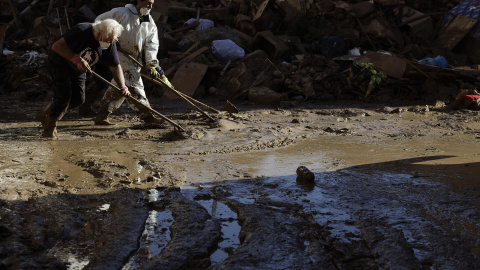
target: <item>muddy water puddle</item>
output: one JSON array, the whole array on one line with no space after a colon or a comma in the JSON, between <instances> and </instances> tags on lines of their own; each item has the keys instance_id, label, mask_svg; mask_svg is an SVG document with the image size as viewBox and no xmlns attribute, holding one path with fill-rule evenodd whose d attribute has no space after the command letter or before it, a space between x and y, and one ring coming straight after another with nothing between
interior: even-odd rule
<instances>
[{"instance_id":1,"label":"muddy water puddle","mask_svg":"<svg viewBox=\"0 0 480 270\"><path fill-rule=\"evenodd\" d=\"M418 140L392 140L373 144L369 142L368 138L360 137L353 144L351 139L343 141L341 137L320 137L301 141L294 145L285 148L267 151L236 153L225 155L211 155L199 159L194 156L190 157L184 167L189 173L188 181L197 182L209 181L206 179L215 179L219 177L210 173L218 173L218 170L209 170L209 163L214 167L220 164L227 168L231 175L229 179L241 179L250 176L260 177L265 176L281 176L295 174L296 168L302 165L314 172L322 172L336 170L343 168L376 164L388 171L396 171L410 174L415 177L423 176L435 181L446 181L452 184L480 186L480 178L474 176L480 175L480 155L476 148L453 143L448 140L431 141L430 139Z\"/></svg>"}]
</instances>

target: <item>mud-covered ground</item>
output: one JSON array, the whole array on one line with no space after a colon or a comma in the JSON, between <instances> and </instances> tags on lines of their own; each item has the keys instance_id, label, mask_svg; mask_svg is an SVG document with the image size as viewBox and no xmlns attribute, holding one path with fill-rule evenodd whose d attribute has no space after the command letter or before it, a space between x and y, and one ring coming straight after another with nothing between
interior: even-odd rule
<instances>
[{"instance_id":1,"label":"mud-covered ground","mask_svg":"<svg viewBox=\"0 0 480 270\"><path fill-rule=\"evenodd\" d=\"M480 116L479 111L451 110L416 104L398 106L374 104L323 104L305 103L283 108L263 108L238 102L239 113L208 113L218 121L209 122L198 112L182 105L180 101L150 100L154 108L185 128L185 132L174 132L172 126L146 129L125 105L111 117L116 126L94 126L91 118L81 118L76 111L69 112L59 124L57 141L42 139L40 125L33 117L47 102L20 102L3 95L0 99L0 269L368 269L478 269L480 264ZM304 165L315 174L315 182L310 184L297 178L296 169ZM223 108L223 102L203 101L217 109Z\"/></svg>"}]
</instances>

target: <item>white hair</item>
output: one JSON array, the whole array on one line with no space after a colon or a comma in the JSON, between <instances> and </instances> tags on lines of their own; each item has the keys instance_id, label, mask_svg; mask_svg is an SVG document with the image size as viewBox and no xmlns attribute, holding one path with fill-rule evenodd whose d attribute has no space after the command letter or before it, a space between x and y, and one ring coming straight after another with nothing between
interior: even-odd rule
<instances>
[{"instance_id":1,"label":"white hair","mask_svg":"<svg viewBox=\"0 0 480 270\"><path fill-rule=\"evenodd\" d=\"M118 40L118 38L121 34L123 30L123 26L113 19L104 19L106 20L97 21L93 23L92 24L94 36L97 38L101 35L105 37L109 37L113 36L115 40Z\"/></svg>"}]
</instances>

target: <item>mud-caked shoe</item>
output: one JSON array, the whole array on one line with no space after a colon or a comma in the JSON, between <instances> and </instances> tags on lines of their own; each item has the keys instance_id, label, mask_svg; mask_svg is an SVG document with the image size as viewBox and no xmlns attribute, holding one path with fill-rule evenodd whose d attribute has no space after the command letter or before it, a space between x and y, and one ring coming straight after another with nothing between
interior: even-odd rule
<instances>
[{"instance_id":1,"label":"mud-caked shoe","mask_svg":"<svg viewBox=\"0 0 480 270\"><path fill-rule=\"evenodd\" d=\"M48 117L44 126L44 130L42 136L46 138L55 139L57 138L57 131L56 126L57 128L57 122L55 119L51 119Z\"/></svg>"},{"instance_id":2,"label":"mud-caked shoe","mask_svg":"<svg viewBox=\"0 0 480 270\"><path fill-rule=\"evenodd\" d=\"M50 110L53 104L53 101L50 101L44 109L38 113L37 113L35 117L37 121L41 122L41 123L44 128L47 124L48 123Z\"/></svg>"},{"instance_id":3,"label":"mud-caked shoe","mask_svg":"<svg viewBox=\"0 0 480 270\"><path fill-rule=\"evenodd\" d=\"M42 135L45 138L52 139L56 139L57 137L57 131L56 127L52 127L54 128L50 128L44 129L44 131Z\"/></svg>"},{"instance_id":4,"label":"mud-caked shoe","mask_svg":"<svg viewBox=\"0 0 480 270\"><path fill-rule=\"evenodd\" d=\"M114 125L114 123L111 123L108 119L110 112L106 111L106 112L101 110L101 111L98 112L94 121L95 125Z\"/></svg>"}]
</instances>

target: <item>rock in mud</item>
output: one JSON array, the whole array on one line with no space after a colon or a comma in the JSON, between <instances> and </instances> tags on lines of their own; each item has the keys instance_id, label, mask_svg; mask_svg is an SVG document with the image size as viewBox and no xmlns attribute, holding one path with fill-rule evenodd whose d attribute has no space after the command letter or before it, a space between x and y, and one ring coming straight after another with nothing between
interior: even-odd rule
<instances>
[{"instance_id":1,"label":"rock in mud","mask_svg":"<svg viewBox=\"0 0 480 270\"><path fill-rule=\"evenodd\" d=\"M296 181L299 182L314 183L315 179L315 176L307 167L303 166L299 166L296 171L297 177Z\"/></svg>"}]
</instances>

